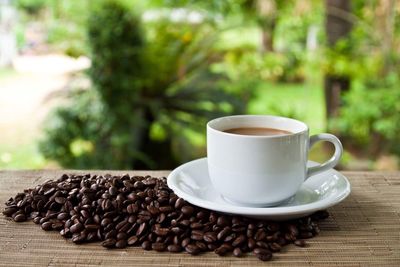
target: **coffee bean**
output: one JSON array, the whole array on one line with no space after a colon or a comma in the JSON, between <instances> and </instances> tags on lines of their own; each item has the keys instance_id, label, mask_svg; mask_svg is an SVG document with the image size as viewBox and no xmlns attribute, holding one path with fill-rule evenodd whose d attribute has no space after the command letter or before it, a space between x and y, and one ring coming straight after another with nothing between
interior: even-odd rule
<instances>
[{"instance_id":1,"label":"coffee bean","mask_svg":"<svg viewBox=\"0 0 400 267\"><path fill-rule=\"evenodd\" d=\"M111 248L115 247L115 246L117 242L115 239L109 238L111 239L106 239L106 240L102 242L102 246L107 248Z\"/></svg>"},{"instance_id":2,"label":"coffee bean","mask_svg":"<svg viewBox=\"0 0 400 267\"><path fill-rule=\"evenodd\" d=\"M46 231L48 231L52 229L52 222L45 222L41 224L41 228Z\"/></svg>"},{"instance_id":3,"label":"coffee bean","mask_svg":"<svg viewBox=\"0 0 400 267\"><path fill-rule=\"evenodd\" d=\"M274 242L274 243L269 244L269 247L272 252L279 252L281 249L282 248L280 244L279 246L279 244Z\"/></svg>"},{"instance_id":4,"label":"coffee bean","mask_svg":"<svg viewBox=\"0 0 400 267\"><path fill-rule=\"evenodd\" d=\"M246 241L246 236L242 234L243 235L238 236L232 243L232 246L236 247L242 244Z\"/></svg>"},{"instance_id":5,"label":"coffee bean","mask_svg":"<svg viewBox=\"0 0 400 267\"><path fill-rule=\"evenodd\" d=\"M198 222L194 222L190 224L190 228L195 229L200 229L204 227L204 225Z\"/></svg>"},{"instance_id":6,"label":"coffee bean","mask_svg":"<svg viewBox=\"0 0 400 267\"><path fill-rule=\"evenodd\" d=\"M150 241L144 241L142 244L142 248L145 250L150 250L152 249L152 245Z\"/></svg>"},{"instance_id":7,"label":"coffee bean","mask_svg":"<svg viewBox=\"0 0 400 267\"><path fill-rule=\"evenodd\" d=\"M129 214L133 214L138 212L139 209L138 205L134 204L129 204L127 207L127 211Z\"/></svg>"},{"instance_id":8,"label":"coffee bean","mask_svg":"<svg viewBox=\"0 0 400 267\"><path fill-rule=\"evenodd\" d=\"M236 238L236 234L234 233L231 234L225 237L224 242L230 243L232 241Z\"/></svg>"},{"instance_id":9,"label":"coffee bean","mask_svg":"<svg viewBox=\"0 0 400 267\"><path fill-rule=\"evenodd\" d=\"M217 221L217 225L222 226L228 226L230 224L230 220L225 216L220 216Z\"/></svg>"},{"instance_id":10,"label":"coffee bean","mask_svg":"<svg viewBox=\"0 0 400 267\"><path fill-rule=\"evenodd\" d=\"M125 241L128 237L126 233L125 232L121 232L117 234L116 239L119 240L124 239Z\"/></svg>"},{"instance_id":11,"label":"coffee bean","mask_svg":"<svg viewBox=\"0 0 400 267\"><path fill-rule=\"evenodd\" d=\"M163 243L159 243L157 242L152 244L152 249L159 252L165 251L166 247L167 246Z\"/></svg>"},{"instance_id":12,"label":"coffee bean","mask_svg":"<svg viewBox=\"0 0 400 267\"><path fill-rule=\"evenodd\" d=\"M13 218L15 222L21 222L26 221L26 217L25 214L19 214L17 215Z\"/></svg>"},{"instance_id":13,"label":"coffee bean","mask_svg":"<svg viewBox=\"0 0 400 267\"><path fill-rule=\"evenodd\" d=\"M201 232L196 232L192 231L191 238L192 240L196 240L198 241L203 240L204 234Z\"/></svg>"},{"instance_id":14,"label":"coffee bean","mask_svg":"<svg viewBox=\"0 0 400 267\"><path fill-rule=\"evenodd\" d=\"M217 248L214 252L219 255L222 256L231 251L233 250L232 246L226 243L223 244Z\"/></svg>"},{"instance_id":15,"label":"coffee bean","mask_svg":"<svg viewBox=\"0 0 400 267\"><path fill-rule=\"evenodd\" d=\"M146 229L146 223L144 222L142 223L141 223L136 233L137 237L138 236L142 235L145 231Z\"/></svg>"},{"instance_id":16,"label":"coffee bean","mask_svg":"<svg viewBox=\"0 0 400 267\"><path fill-rule=\"evenodd\" d=\"M225 238L231 231L230 227L226 227L218 233L217 238L218 240L222 240L225 239Z\"/></svg>"},{"instance_id":17,"label":"coffee bean","mask_svg":"<svg viewBox=\"0 0 400 267\"><path fill-rule=\"evenodd\" d=\"M178 198L175 203L175 209L181 209L185 204L185 200L181 198Z\"/></svg>"},{"instance_id":18,"label":"coffee bean","mask_svg":"<svg viewBox=\"0 0 400 267\"><path fill-rule=\"evenodd\" d=\"M67 201L66 200L64 197L55 197L55 202L62 205L63 204Z\"/></svg>"},{"instance_id":19,"label":"coffee bean","mask_svg":"<svg viewBox=\"0 0 400 267\"><path fill-rule=\"evenodd\" d=\"M209 243L208 242L207 247L209 251L214 251L217 247L218 246L214 243Z\"/></svg>"},{"instance_id":20,"label":"coffee bean","mask_svg":"<svg viewBox=\"0 0 400 267\"><path fill-rule=\"evenodd\" d=\"M79 223L76 223L70 227L71 234L72 233L76 233L80 232L84 228L83 224Z\"/></svg>"},{"instance_id":21,"label":"coffee bean","mask_svg":"<svg viewBox=\"0 0 400 267\"><path fill-rule=\"evenodd\" d=\"M207 251L207 246L205 242L201 241L196 241L195 244L201 251Z\"/></svg>"},{"instance_id":22,"label":"coffee bean","mask_svg":"<svg viewBox=\"0 0 400 267\"><path fill-rule=\"evenodd\" d=\"M185 215L189 216L193 214L194 210L195 209L191 206L185 205L187 206L183 206L181 209L181 212Z\"/></svg>"},{"instance_id":23,"label":"coffee bean","mask_svg":"<svg viewBox=\"0 0 400 267\"><path fill-rule=\"evenodd\" d=\"M206 241L208 243L213 243L217 241L217 234L214 232L206 232L203 237L204 241Z\"/></svg>"},{"instance_id":24,"label":"coffee bean","mask_svg":"<svg viewBox=\"0 0 400 267\"><path fill-rule=\"evenodd\" d=\"M200 253L201 251L198 246L197 246L193 244L189 244L186 246L185 247L186 252L192 255L196 255Z\"/></svg>"},{"instance_id":25,"label":"coffee bean","mask_svg":"<svg viewBox=\"0 0 400 267\"><path fill-rule=\"evenodd\" d=\"M249 248L250 249L254 249L256 246L256 242L253 238L249 238L248 240L248 244L247 244Z\"/></svg>"},{"instance_id":26,"label":"coffee bean","mask_svg":"<svg viewBox=\"0 0 400 267\"><path fill-rule=\"evenodd\" d=\"M305 241L301 239L297 240L295 240L294 243L295 245L301 247L305 247L307 245Z\"/></svg>"},{"instance_id":27,"label":"coffee bean","mask_svg":"<svg viewBox=\"0 0 400 267\"><path fill-rule=\"evenodd\" d=\"M61 212L63 213L59 213L57 216L57 219L60 220L65 220L70 216L65 212Z\"/></svg>"},{"instance_id":28,"label":"coffee bean","mask_svg":"<svg viewBox=\"0 0 400 267\"><path fill-rule=\"evenodd\" d=\"M127 241L125 239L121 239L119 240L115 243L115 247L118 248L125 248L127 245Z\"/></svg>"},{"instance_id":29,"label":"coffee bean","mask_svg":"<svg viewBox=\"0 0 400 267\"><path fill-rule=\"evenodd\" d=\"M264 248L269 249L269 247L268 243L267 243L263 241L258 241L256 242L256 246L257 246L261 248Z\"/></svg>"},{"instance_id":30,"label":"coffee bean","mask_svg":"<svg viewBox=\"0 0 400 267\"><path fill-rule=\"evenodd\" d=\"M182 248L181 246L174 244L170 244L172 245L168 245L167 249L169 252L176 253L181 252Z\"/></svg>"},{"instance_id":31,"label":"coffee bean","mask_svg":"<svg viewBox=\"0 0 400 267\"><path fill-rule=\"evenodd\" d=\"M263 261L267 261L271 260L272 256L272 254L268 249L262 248L255 248L253 251L253 252L259 259Z\"/></svg>"},{"instance_id":32,"label":"coffee bean","mask_svg":"<svg viewBox=\"0 0 400 267\"><path fill-rule=\"evenodd\" d=\"M243 253L241 249L237 247L237 249L236 247L233 251L233 255L236 257L240 257L244 254Z\"/></svg>"},{"instance_id":33,"label":"coffee bean","mask_svg":"<svg viewBox=\"0 0 400 267\"><path fill-rule=\"evenodd\" d=\"M43 218L39 216L35 218L34 217L33 221L35 224L39 224L41 219Z\"/></svg>"},{"instance_id":34,"label":"coffee bean","mask_svg":"<svg viewBox=\"0 0 400 267\"><path fill-rule=\"evenodd\" d=\"M263 229L259 229L256 233L254 237L254 238L256 241L260 241L265 239L267 235L265 231Z\"/></svg>"},{"instance_id":35,"label":"coffee bean","mask_svg":"<svg viewBox=\"0 0 400 267\"><path fill-rule=\"evenodd\" d=\"M16 207L7 207L3 210L2 214L8 217L9 217L14 214L14 213L18 211L18 208Z\"/></svg>"},{"instance_id":36,"label":"coffee bean","mask_svg":"<svg viewBox=\"0 0 400 267\"><path fill-rule=\"evenodd\" d=\"M61 222L60 221L52 223L52 229L57 230L61 230L63 228L64 224Z\"/></svg>"},{"instance_id":37,"label":"coffee bean","mask_svg":"<svg viewBox=\"0 0 400 267\"><path fill-rule=\"evenodd\" d=\"M181 245L182 247L186 247L190 242L191 241L190 238L186 238L182 240Z\"/></svg>"},{"instance_id":38,"label":"coffee bean","mask_svg":"<svg viewBox=\"0 0 400 267\"><path fill-rule=\"evenodd\" d=\"M168 235L170 231L169 230L168 228L156 228L158 229L154 230L154 233L158 235L159 236L164 236Z\"/></svg>"}]
</instances>

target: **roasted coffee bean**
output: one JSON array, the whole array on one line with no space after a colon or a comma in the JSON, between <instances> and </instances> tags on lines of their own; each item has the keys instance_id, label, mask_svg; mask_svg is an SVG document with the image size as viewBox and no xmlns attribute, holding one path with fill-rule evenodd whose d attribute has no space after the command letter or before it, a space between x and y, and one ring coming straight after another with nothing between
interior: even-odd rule
<instances>
[{"instance_id":1,"label":"roasted coffee bean","mask_svg":"<svg viewBox=\"0 0 400 267\"><path fill-rule=\"evenodd\" d=\"M190 254L192 255L196 255L200 253L201 251L199 247L194 244L187 244L189 245L185 246L185 251Z\"/></svg>"},{"instance_id":2,"label":"roasted coffee bean","mask_svg":"<svg viewBox=\"0 0 400 267\"><path fill-rule=\"evenodd\" d=\"M259 229L256 233L254 237L254 238L256 241L260 241L265 239L267 235L265 231L263 229Z\"/></svg>"},{"instance_id":3,"label":"roasted coffee bean","mask_svg":"<svg viewBox=\"0 0 400 267\"><path fill-rule=\"evenodd\" d=\"M257 258L263 261L268 261L272 259L272 253L268 250L264 248L257 248L253 250L253 251Z\"/></svg>"},{"instance_id":4,"label":"roasted coffee bean","mask_svg":"<svg viewBox=\"0 0 400 267\"><path fill-rule=\"evenodd\" d=\"M125 232L121 232L117 234L116 239L118 240L125 239L125 241L128 237L126 233Z\"/></svg>"},{"instance_id":5,"label":"roasted coffee bean","mask_svg":"<svg viewBox=\"0 0 400 267\"><path fill-rule=\"evenodd\" d=\"M52 229L52 222L45 222L41 224L41 228L46 231L48 231Z\"/></svg>"},{"instance_id":6,"label":"roasted coffee bean","mask_svg":"<svg viewBox=\"0 0 400 267\"><path fill-rule=\"evenodd\" d=\"M63 213L59 213L57 216L57 219L60 220L65 220L70 216L65 212L61 212Z\"/></svg>"},{"instance_id":7,"label":"roasted coffee bean","mask_svg":"<svg viewBox=\"0 0 400 267\"><path fill-rule=\"evenodd\" d=\"M185 200L181 198L178 198L176 201L174 207L175 205L175 209L181 209L185 204Z\"/></svg>"},{"instance_id":8,"label":"roasted coffee bean","mask_svg":"<svg viewBox=\"0 0 400 267\"><path fill-rule=\"evenodd\" d=\"M236 234L234 233L231 234L225 237L224 242L230 243L232 241L236 238Z\"/></svg>"},{"instance_id":9,"label":"roasted coffee bean","mask_svg":"<svg viewBox=\"0 0 400 267\"><path fill-rule=\"evenodd\" d=\"M35 224L39 224L41 219L43 219L39 216L35 218L34 217L33 221Z\"/></svg>"},{"instance_id":10,"label":"roasted coffee bean","mask_svg":"<svg viewBox=\"0 0 400 267\"><path fill-rule=\"evenodd\" d=\"M301 232L299 235L300 238L305 239L312 238L313 236L314 235L310 232Z\"/></svg>"},{"instance_id":11,"label":"roasted coffee bean","mask_svg":"<svg viewBox=\"0 0 400 267\"><path fill-rule=\"evenodd\" d=\"M172 245L168 245L167 249L168 251L173 253L177 253L182 251L182 247L178 245L174 244L170 244Z\"/></svg>"},{"instance_id":12,"label":"roasted coffee bean","mask_svg":"<svg viewBox=\"0 0 400 267\"><path fill-rule=\"evenodd\" d=\"M143 246L141 247L145 250L150 250L152 249L152 245L150 241L144 241L141 246Z\"/></svg>"},{"instance_id":13,"label":"roasted coffee bean","mask_svg":"<svg viewBox=\"0 0 400 267\"><path fill-rule=\"evenodd\" d=\"M230 224L230 220L226 217L228 216L220 216L217 221L217 225L222 226L228 226Z\"/></svg>"},{"instance_id":14,"label":"roasted coffee bean","mask_svg":"<svg viewBox=\"0 0 400 267\"><path fill-rule=\"evenodd\" d=\"M218 233L217 238L218 240L222 240L225 239L225 238L231 231L230 227L226 227Z\"/></svg>"},{"instance_id":15,"label":"roasted coffee bean","mask_svg":"<svg viewBox=\"0 0 400 267\"><path fill-rule=\"evenodd\" d=\"M128 238L130 239L127 240L127 244L130 245L135 245L137 243L138 239L138 237L136 236L132 236Z\"/></svg>"},{"instance_id":16,"label":"roasted coffee bean","mask_svg":"<svg viewBox=\"0 0 400 267\"><path fill-rule=\"evenodd\" d=\"M253 249L256 247L256 242L253 238L249 238L248 241L248 245L247 243L248 248L252 250Z\"/></svg>"},{"instance_id":17,"label":"roasted coffee bean","mask_svg":"<svg viewBox=\"0 0 400 267\"><path fill-rule=\"evenodd\" d=\"M19 210L18 209L17 207L6 207L3 211L3 215L10 217L12 215Z\"/></svg>"},{"instance_id":18,"label":"roasted coffee bean","mask_svg":"<svg viewBox=\"0 0 400 267\"><path fill-rule=\"evenodd\" d=\"M64 226L65 225L61 222L60 221L52 223L52 229L57 230L61 230Z\"/></svg>"},{"instance_id":19,"label":"roasted coffee bean","mask_svg":"<svg viewBox=\"0 0 400 267\"><path fill-rule=\"evenodd\" d=\"M184 215L189 216L193 214L194 210L193 206L191 206L185 205L187 206L183 206L181 209L181 211Z\"/></svg>"},{"instance_id":20,"label":"roasted coffee bean","mask_svg":"<svg viewBox=\"0 0 400 267\"><path fill-rule=\"evenodd\" d=\"M227 243L225 243L223 244L216 249L215 250L214 252L219 255L222 256L226 254L231 251L233 250L232 246Z\"/></svg>"},{"instance_id":21,"label":"roasted coffee bean","mask_svg":"<svg viewBox=\"0 0 400 267\"><path fill-rule=\"evenodd\" d=\"M156 228L158 229L154 230L154 233L158 235L159 236L165 236L169 234L170 230L167 228Z\"/></svg>"},{"instance_id":22,"label":"roasted coffee bean","mask_svg":"<svg viewBox=\"0 0 400 267\"><path fill-rule=\"evenodd\" d=\"M237 249L236 247L233 251L233 255L236 257L240 257L244 254L243 253L241 249L237 247Z\"/></svg>"},{"instance_id":23,"label":"roasted coffee bean","mask_svg":"<svg viewBox=\"0 0 400 267\"><path fill-rule=\"evenodd\" d=\"M206 243L205 243L202 241L196 241L195 244L201 251L207 251L207 247Z\"/></svg>"},{"instance_id":24,"label":"roasted coffee bean","mask_svg":"<svg viewBox=\"0 0 400 267\"><path fill-rule=\"evenodd\" d=\"M279 246L279 244L274 242L274 243L269 244L269 247L272 252L279 252L281 249L282 248L280 244Z\"/></svg>"},{"instance_id":25,"label":"roasted coffee bean","mask_svg":"<svg viewBox=\"0 0 400 267\"><path fill-rule=\"evenodd\" d=\"M173 227L171 228L171 232L172 232L176 235L181 235L179 234L183 233L184 230L182 228L178 227Z\"/></svg>"},{"instance_id":26,"label":"roasted coffee bean","mask_svg":"<svg viewBox=\"0 0 400 267\"><path fill-rule=\"evenodd\" d=\"M115 238L117 234L117 231L116 230L112 230L108 232L105 234L105 239Z\"/></svg>"},{"instance_id":27,"label":"roasted coffee bean","mask_svg":"<svg viewBox=\"0 0 400 267\"><path fill-rule=\"evenodd\" d=\"M242 234L243 235L239 235L232 243L232 246L236 247L242 245L246 240L246 236Z\"/></svg>"},{"instance_id":28,"label":"roasted coffee bean","mask_svg":"<svg viewBox=\"0 0 400 267\"><path fill-rule=\"evenodd\" d=\"M257 241L256 244L257 248L258 247L269 249L269 247L268 243L267 243L263 241Z\"/></svg>"},{"instance_id":29,"label":"roasted coffee bean","mask_svg":"<svg viewBox=\"0 0 400 267\"><path fill-rule=\"evenodd\" d=\"M15 222L21 222L26 221L26 217L25 214L19 214L17 215L13 218Z\"/></svg>"},{"instance_id":30,"label":"roasted coffee bean","mask_svg":"<svg viewBox=\"0 0 400 267\"><path fill-rule=\"evenodd\" d=\"M165 251L166 247L167 246L163 243L155 242L157 243L153 243L152 245L152 249L159 252Z\"/></svg>"},{"instance_id":31,"label":"roasted coffee bean","mask_svg":"<svg viewBox=\"0 0 400 267\"><path fill-rule=\"evenodd\" d=\"M115 247L118 248L125 248L127 245L127 241L125 239L121 239L119 240L115 243Z\"/></svg>"},{"instance_id":32,"label":"roasted coffee bean","mask_svg":"<svg viewBox=\"0 0 400 267\"><path fill-rule=\"evenodd\" d=\"M210 243L206 245L208 246L207 247L209 251L214 251L218 246L214 243Z\"/></svg>"},{"instance_id":33,"label":"roasted coffee bean","mask_svg":"<svg viewBox=\"0 0 400 267\"><path fill-rule=\"evenodd\" d=\"M194 222L190 224L190 228L193 229L200 229L204 227L204 225L198 222Z\"/></svg>"},{"instance_id":34,"label":"roasted coffee bean","mask_svg":"<svg viewBox=\"0 0 400 267\"><path fill-rule=\"evenodd\" d=\"M201 231L201 233L197 232L193 232L192 230L192 233L190 237L192 240L196 240L198 241L203 240L204 235Z\"/></svg>"},{"instance_id":35,"label":"roasted coffee bean","mask_svg":"<svg viewBox=\"0 0 400 267\"><path fill-rule=\"evenodd\" d=\"M217 234L214 232L206 232L203 237L204 241L206 241L208 243L213 243L217 241Z\"/></svg>"},{"instance_id":36,"label":"roasted coffee bean","mask_svg":"<svg viewBox=\"0 0 400 267\"><path fill-rule=\"evenodd\" d=\"M134 204L129 204L126 208L126 210L129 214L136 213L140 210L139 209L138 205Z\"/></svg>"},{"instance_id":37,"label":"roasted coffee bean","mask_svg":"<svg viewBox=\"0 0 400 267\"><path fill-rule=\"evenodd\" d=\"M191 241L190 238L186 238L182 240L181 245L182 247L186 247L190 242Z\"/></svg>"},{"instance_id":38,"label":"roasted coffee bean","mask_svg":"<svg viewBox=\"0 0 400 267\"><path fill-rule=\"evenodd\" d=\"M305 247L307 245L305 241L301 239L297 239L299 240L295 240L294 243L295 245L301 247Z\"/></svg>"},{"instance_id":39,"label":"roasted coffee bean","mask_svg":"<svg viewBox=\"0 0 400 267\"><path fill-rule=\"evenodd\" d=\"M65 203L66 201L67 200L63 197L55 197L55 199L54 199L56 203L61 204L61 205Z\"/></svg>"},{"instance_id":40,"label":"roasted coffee bean","mask_svg":"<svg viewBox=\"0 0 400 267\"><path fill-rule=\"evenodd\" d=\"M72 233L77 233L81 231L84 228L83 224L78 222L79 223L76 223L70 227L71 234Z\"/></svg>"},{"instance_id":41,"label":"roasted coffee bean","mask_svg":"<svg viewBox=\"0 0 400 267\"><path fill-rule=\"evenodd\" d=\"M102 246L107 248L111 248L115 247L115 246L117 242L115 239L113 239L109 238L111 239L106 239L106 240L102 242Z\"/></svg>"}]
</instances>

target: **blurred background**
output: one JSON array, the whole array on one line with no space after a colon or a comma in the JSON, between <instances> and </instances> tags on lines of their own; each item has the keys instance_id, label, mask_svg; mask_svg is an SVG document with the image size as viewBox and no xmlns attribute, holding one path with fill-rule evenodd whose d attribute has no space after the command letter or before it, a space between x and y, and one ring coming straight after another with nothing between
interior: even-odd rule
<instances>
[{"instance_id":1,"label":"blurred background","mask_svg":"<svg viewBox=\"0 0 400 267\"><path fill-rule=\"evenodd\" d=\"M212 118L234 114L272 114L296 118L309 124L312 134L328 131L338 135L343 142L346 151L339 168L351 170L397 170L400 165L400 53L400 2L393 0L284 0L151 0L147 1L133 0L0 0L0 169L74 168L79 169L171 169L186 161L205 156L205 123ZM319 143L312 149L310 159L322 161L329 157L332 147Z\"/></svg>"}]
</instances>

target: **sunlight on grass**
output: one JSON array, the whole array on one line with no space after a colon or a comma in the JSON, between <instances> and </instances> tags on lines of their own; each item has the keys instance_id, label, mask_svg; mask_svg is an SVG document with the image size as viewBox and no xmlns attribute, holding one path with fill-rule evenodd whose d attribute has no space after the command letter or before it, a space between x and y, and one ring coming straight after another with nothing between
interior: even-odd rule
<instances>
[{"instance_id":1,"label":"sunlight on grass","mask_svg":"<svg viewBox=\"0 0 400 267\"><path fill-rule=\"evenodd\" d=\"M0 169L39 169L45 167L46 161L42 156L37 149L35 142L32 141L31 143L24 144L16 146L12 144L0 144Z\"/></svg>"},{"instance_id":2,"label":"sunlight on grass","mask_svg":"<svg viewBox=\"0 0 400 267\"><path fill-rule=\"evenodd\" d=\"M308 124L310 128L310 134L319 133L325 131L325 115L323 93L322 85L316 84L310 84L306 83L302 84L287 84L266 82L257 88L254 99L249 104L249 114L267 114L291 117L301 120Z\"/></svg>"}]
</instances>

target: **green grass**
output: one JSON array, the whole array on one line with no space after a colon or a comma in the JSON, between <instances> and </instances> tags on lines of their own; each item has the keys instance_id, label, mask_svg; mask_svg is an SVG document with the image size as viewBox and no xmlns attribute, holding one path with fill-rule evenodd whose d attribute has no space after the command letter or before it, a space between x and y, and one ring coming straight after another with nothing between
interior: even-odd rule
<instances>
[{"instance_id":1,"label":"green grass","mask_svg":"<svg viewBox=\"0 0 400 267\"><path fill-rule=\"evenodd\" d=\"M322 84L315 83L293 84L275 83L267 82L256 88L255 97L249 104L249 114L267 114L291 117L305 122L310 128L310 135L325 132L326 125L323 89ZM330 156L321 143L318 143L311 149L309 158L314 161L323 162L327 160Z\"/></svg>"},{"instance_id":2,"label":"green grass","mask_svg":"<svg viewBox=\"0 0 400 267\"><path fill-rule=\"evenodd\" d=\"M42 156L37 149L36 143L33 141L28 143L19 145L11 144L0 144L0 169L38 169L42 168L46 166L46 160Z\"/></svg>"},{"instance_id":3,"label":"green grass","mask_svg":"<svg viewBox=\"0 0 400 267\"><path fill-rule=\"evenodd\" d=\"M323 94L323 90L322 85L316 84L293 84L273 83L267 82L256 88L255 97L249 104L249 114L266 114L277 115L295 118L303 121L309 125L311 134L319 133L325 131L325 114Z\"/></svg>"}]
</instances>

